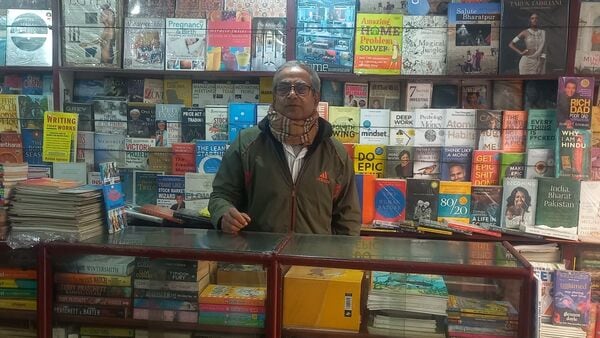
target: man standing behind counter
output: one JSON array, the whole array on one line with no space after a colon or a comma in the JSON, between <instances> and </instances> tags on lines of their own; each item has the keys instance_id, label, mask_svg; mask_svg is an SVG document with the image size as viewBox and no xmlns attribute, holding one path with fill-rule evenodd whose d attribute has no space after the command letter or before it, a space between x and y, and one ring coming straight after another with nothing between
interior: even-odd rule
<instances>
[{"instance_id":1,"label":"man standing behind counter","mask_svg":"<svg viewBox=\"0 0 600 338\"><path fill-rule=\"evenodd\" d=\"M226 152L214 181L209 203L212 225L228 233L236 233L242 230L269 232L289 232L323 234L358 235L360 231L360 212L352 162L342 144L332 137L332 126L318 116L317 107L320 97L320 80L317 73L309 66L295 61L288 61L276 71L273 79L274 87L273 91L274 99L267 116L256 126L242 131Z\"/></svg>"}]
</instances>

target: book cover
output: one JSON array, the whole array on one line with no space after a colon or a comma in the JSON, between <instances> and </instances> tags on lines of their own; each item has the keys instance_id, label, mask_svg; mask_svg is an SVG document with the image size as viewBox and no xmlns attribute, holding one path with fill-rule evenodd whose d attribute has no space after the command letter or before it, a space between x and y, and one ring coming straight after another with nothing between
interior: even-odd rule
<instances>
[{"instance_id":1,"label":"book cover","mask_svg":"<svg viewBox=\"0 0 600 338\"><path fill-rule=\"evenodd\" d=\"M205 127L205 139L213 141L228 140L228 107L220 105L211 105L205 107L206 120Z\"/></svg>"},{"instance_id":2,"label":"book cover","mask_svg":"<svg viewBox=\"0 0 600 338\"><path fill-rule=\"evenodd\" d=\"M157 183L157 198L156 205L160 206L167 207L173 210L177 210L181 208L185 208L184 196L185 190L185 177L172 175L159 175L156 177Z\"/></svg>"},{"instance_id":3,"label":"book cover","mask_svg":"<svg viewBox=\"0 0 600 338\"><path fill-rule=\"evenodd\" d=\"M528 113L527 132L527 137L526 148L528 151L534 149L553 149L556 142L556 130L557 126L556 115L556 110L552 109L529 109Z\"/></svg>"},{"instance_id":4,"label":"book cover","mask_svg":"<svg viewBox=\"0 0 600 338\"><path fill-rule=\"evenodd\" d=\"M260 85L257 83L250 83L248 80L243 83L234 83L234 89L233 102L244 103L258 103L260 95Z\"/></svg>"},{"instance_id":5,"label":"book cover","mask_svg":"<svg viewBox=\"0 0 600 338\"><path fill-rule=\"evenodd\" d=\"M131 0L127 2L126 17L152 18L165 18L174 17L175 11L175 0Z\"/></svg>"},{"instance_id":6,"label":"book cover","mask_svg":"<svg viewBox=\"0 0 600 338\"><path fill-rule=\"evenodd\" d=\"M470 223L486 228L493 227L501 227L501 219L502 187L500 186L486 185L488 186L472 186L471 197L471 210Z\"/></svg>"},{"instance_id":7,"label":"book cover","mask_svg":"<svg viewBox=\"0 0 600 338\"><path fill-rule=\"evenodd\" d=\"M492 103L493 102L492 108L495 110L522 110L524 105L523 100L523 82L519 80L499 80L494 82L493 87Z\"/></svg>"},{"instance_id":8,"label":"book cover","mask_svg":"<svg viewBox=\"0 0 600 338\"><path fill-rule=\"evenodd\" d=\"M349 107L355 107L366 108L368 105L369 87L368 83L355 83L345 82L344 85L344 106Z\"/></svg>"},{"instance_id":9,"label":"book cover","mask_svg":"<svg viewBox=\"0 0 600 338\"><path fill-rule=\"evenodd\" d=\"M21 94L26 95L39 95L50 94L47 89L48 85L43 82L52 81L51 74L49 79L47 74L38 74L26 73L21 76L22 83Z\"/></svg>"},{"instance_id":10,"label":"book cover","mask_svg":"<svg viewBox=\"0 0 600 338\"><path fill-rule=\"evenodd\" d=\"M359 140L360 144L368 144L385 145L389 144L389 134L390 128L389 124L390 118L390 109L360 109L360 125L359 129L360 133Z\"/></svg>"},{"instance_id":11,"label":"book cover","mask_svg":"<svg viewBox=\"0 0 600 338\"><path fill-rule=\"evenodd\" d=\"M22 163L24 158L23 157L23 144L22 135L14 132L0 132L0 162L5 163Z\"/></svg>"},{"instance_id":12,"label":"book cover","mask_svg":"<svg viewBox=\"0 0 600 338\"><path fill-rule=\"evenodd\" d=\"M375 145L356 144L354 147L354 171L358 174L371 174L380 177L384 177L384 170L386 155L385 146Z\"/></svg>"},{"instance_id":13,"label":"book cover","mask_svg":"<svg viewBox=\"0 0 600 338\"><path fill-rule=\"evenodd\" d=\"M384 178L407 178L413 176L413 147L393 145L386 147L386 157Z\"/></svg>"},{"instance_id":14,"label":"book cover","mask_svg":"<svg viewBox=\"0 0 600 338\"><path fill-rule=\"evenodd\" d=\"M379 109L383 108L393 110L391 111L396 111L400 110L400 83L394 82L369 82L369 89L368 108L375 109Z\"/></svg>"},{"instance_id":15,"label":"book cover","mask_svg":"<svg viewBox=\"0 0 600 338\"><path fill-rule=\"evenodd\" d=\"M103 96L115 97L126 98L128 95L128 80L124 78L120 77L110 76L104 76L104 91Z\"/></svg>"},{"instance_id":16,"label":"book cover","mask_svg":"<svg viewBox=\"0 0 600 338\"><path fill-rule=\"evenodd\" d=\"M108 227L108 233L110 234L118 232L127 227L127 216L125 212L125 197L123 193L121 183L120 182L107 185L102 186L104 198L106 214L106 223ZM124 285L115 285L118 286L131 286L131 277L128 275L129 283ZM75 280L70 282L74 284L81 284Z\"/></svg>"},{"instance_id":17,"label":"book cover","mask_svg":"<svg viewBox=\"0 0 600 338\"><path fill-rule=\"evenodd\" d=\"M74 113L78 114L78 131L94 131L92 104L90 103L77 103L65 102L63 105L63 111L65 112Z\"/></svg>"},{"instance_id":18,"label":"book cover","mask_svg":"<svg viewBox=\"0 0 600 338\"><path fill-rule=\"evenodd\" d=\"M72 162L65 163L61 162L55 162L52 166L52 177L56 179L66 179L70 180L75 181L81 184L86 184L87 180L87 172L86 163L76 162L78 163Z\"/></svg>"},{"instance_id":19,"label":"book cover","mask_svg":"<svg viewBox=\"0 0 600 338\"><path fill-rule=\"evenodd\" d=\"M502 111L494 110L477 110L476 115L477 127L476 125L477 141L477 150L501 150L502 142L501 133L502 127Z\"/></svg>"},{"instance_id":20,"label":"book cover","mask_svg":"<svg viewBox=\"0 0 600 338\"><path fill-rule=\"evenodd\" d=\"M329 120L329 103L327 102L320 101L317 106L317 110L319 117L327 121ZM262 118L266 117L268 113L269 105L263 104L259 104L261 105L257 105L257 121L261 122Z\"/></svg>"},{"instance_id":21,"label":"book cover","mask_svg":"<svg viewBox=\"0 0 600 338\"><path fill-rule=\"evenodd\" d=\"M171 173L174 175L183 175L188 172L196 172L196 166L195 155L196 147L195 143L176 143L172 145L172 151L173 155L172 162L172 169Z\"/></svg>"},{"instance_id":22,"label":"book cover","mask_svg":"<svg viewBox=\"0 0 600 338\"><path fill-rule=\"evenodd\" d=\"M524 106L525 110L532 109L552 109L556 108L556 102L558 94L558 86L556 80L525 80L523 98L524 96Z\"/></svg>"},{"instance_id":23,"label":"book cover","mask_svg":"<svg viewBox=\"0 0 600 338\"><path fill-rule=\"evenodd\" d=\"M439 188L438 221L455 221L469 223L470 219L471 199L471 182L462 182L440 181Z\"/></svg>"},{"instance_id":24,"label":"book cover","mask_svg":"<svg viewBox=\"0 0 600 338\"><path fill-rule=\"evenodd\" d=\"M286 61L286 40L287 18L283 17L256 17L256 13L252 19L252 30L251 69L254 71L274 71Z\"/></svg>"},{"instance_id":25,"label":"book cover","mask_svg":"<svg viewBox=\"0 0 600 338\"><path fill-rule=\"evenodd\" d=\"M252 126L256 125L256 104L250 103L230 103L228 109L228 125L229 142L233 142L237 137L241 130L252 127Z\"/></svg>"},{"instance_id":26,"label":"book cover","mask_svg":"<svg viewBox=\"0 0 600 338\"><path fill-rule=\"evenodd\" d=\"M209 31L207 39L206 71L250 71L250 66L251 44L252 39L251 32L252 28L251 19L251 14L246 10L239 11L228 11L216 10L209 13L208 20L208 27Z\"/></svg>"},{"instance_id":27,"label":"book cover","mask_svg":"<svg viewBox=\"0 0 600 338\"><path fill-rule=\"evenodd\" d=\"M6 61L6 18L7 20L6 13L6 9L0 9L0 66L4 66Z\"/></svg>"},{"instance_id":28,"label":"book cover","mask_svg":"<svg viewBox=\"0 0 600 338\"><path fill-rule=\"evenodd\" d=\"M431 102L431 108L459 108L461 104L461 97L459 93L459 85L451 83L437 83L433 85L432 99Z\"/></svg>"},{"instance_id":29,"label":"book cover","mask_svg":"<svg viewBox=\"0 0 600 338\"><path fill-rule=\"evenodd\" d=\"M175 13L175 17L182 18L206 18L207 12L215 10L219 10L223 9L223 0L176 0Z\"/></svg>"},{"instance_id":30,"label":"book cover","mask_svg":"<svg viewBox=\"0 0 600 338\"><path fill-rule=\"evenodd\" d=\"M164 87L163 104L179 104L188 107L192 107L192 83L191 79L166 79L163 81Z\"/></svg>"},{"instance_id":31,"label":"book cover","mask_svg":"<svg viewBox=\"0 0 600 338\"><path fill-rule=\"evenodd\" d=\"M88 285L66 284L56 284L55 288L57 295L66 295L81 296L81 295L97 297L131 297L132 291L132 287L123 287L101 286Z\"/></svg>"},{"instance_id":32,"label":"book cover","mask_svg":"<svg viewBox=\"0 0 600 338\"><path fill-rule=\"evenodd\" d=\"M265 104L269 104L273 102L273 81L272 77L265 77L263 76L259 78L259 103ZM325 80L321 80L321 90L322 92ZM321 100L329 102L323 98L321 93Z\"/></svg>"},{"instance_id":33,"label":"book cover","mask_svg":"<svg viewBox=\"0 0 600 338\"><path fill-rule=\"evenodd\" d=\"M42 160L43 131L40 129L33 129L23 128L21 131L22 142L23 160L29 164L46 164ZM4 133L0 133L1 138ZM16 148L15 151L19 151Z\"/></svg>"},{"instance_id":34,"label":"book cover","mask_svg":"<svg viewBox=\"0 0 600 338\"><path fill-rule=\"evenodd\" d=\"M578 238L580 241L593 242L600 242L600 202L597 198L600 192L600 181L582 181L580 188L579 213L578 220Z\"/></svg>"},{"instance_id":35,"label":"book cover","mask_svg":"<svg viewBox=\"0 0 600 338\"><path fill-rule=\"evenodd\" d=\"M170 147L159 146L149 147L148 164L150 170L155 171L161 171L165 174L171 174L172 166L172 148Z\"/></svg>"},{"instance_id":36,"label":"book cover","mask_svg":"<svg viewBox=\"0 0 600 338\"><path fill-rule=\"evenodd\" d=\"M556 117L558 125L573 128L590 129L595 82L593 77L567 77L563 76L559 77L558 86Z\"/></svg>"},{"instance_id":37,"label":"book cover","mask_svg":"<svg viewBox=\"0 0 600 338\"><path fill-rule=\"evenodd\" d=\"M54 112L44 111L43 130L42 160L49 162L75 162L77 153L77 119L78 115L72 113Z\"/></svg>"},{"instance_id":38,"label":"book cover","mask_svg":"<svg viewBox=\"0 0 600 338\"><path fill-rule=\"evenodd\" d=\"M92 102L92 107L94 114L94 131L97 133L104 133L118 135L126 135L127 131L127 104L125 100L105 99L97 99Z\"/></svg>"},{"instance_id":39,"label":"book cover","mask_svg":"<svg viewBox=\"0 0 600 338\"><path fill-rule=\"evenodd\" d=\"M220 141L196 140L196 165L198 173L209 174L216 174L221 163L222 158L227 148L227 141Z\"/></svg>"},{"instance_id":40,"label":"book cover","mask_svg":"<svg viewBox=\"0 0 600 338\"><path fill-rule=\"evenodd\" d=\"M181 120L181 134L182 142L192 142L196 140L205 140L206 123L205 108L195 107L189 108L184 106L181 110L182 117Z\"/></svg>"},{"instance_id":41,"label":"book cover","mask_svg":"<svg viewBox=\"0 0 600 338\"><path fill-rule=\"evenodd\" d=\"M355 180L357 188L360 209L361 217L361 224L372 225L375 214L375 181L377 177L375 174L359 174L361 173L355 175Z\"/></svg>"},{"instance_id":42,"label":"book cover","mask_svg":"<svg viewBox=\"0 0 600 338\"><path fill-rule=\"evenodd\" d=\"M207 28L205 19L194 19L166 18L166 53L165 62L167 70L193 71L202 71L205 69L206 43Z\"/></svg>"},{"instance_id":43,"label":"book cover","mask_svg":"<svg viewBox=\"0 0 600 338\"><path fill-rule=\"evenodd\" d=\"M134 187L133 204L140 206L148 204L156 205L158 196L157 181L157 176L162 173L156 172L134 171Z\"/></svg>"},{"instance_id":44,"label":"book cover","mask_svg":"<svg viewBox=\"0 0 600 338\"><path fill-rule=\"evenodd\" d=\"M82 162L86 163L87 169L89 171L94 171L95 158L94 157L95 147L94 149L95 141L95 133L90 131L77 131L77 151L76 158L77 162Z\"/></svg>"},{"instance_id":45,"label":"book cover","mask_svg":"<svg viewBox=\"0 0 600 338\"><path fill-rule=\"evenodd\" d=\"M105 162L116 162L120 166L124 166L125 157L124 146L126 137L123 135L118 135L102 133L95 133L94 138L94 159L96 172L98 170L98 164Z\"/></svg>"},{"instance_id":46,"label":"book cover","mask_svg":"<svg viewBox=\"0 0 600 338\"><path fill-rule=\"evenodd\" d=\"M537 208L535 222L537 228L550 228L555 231L569 233L576 236L577 234L578 219L580 192L580 182L567 177L559 178L538 178Z\"/></svg>"},{"instance_id":47,"label":"book cover","mask_svg":"<svg viewBox=\"0 0 600 338\"><path fill-rule=\"evenodd\" d=\"M414 113L414 125L415 131L414 146L444 146L445 131L444 128L445 116L445 109L416 109Z\"/></svg>"},{"instance_id":48,"label":"book cover","mask_svg":"<svg viewBox=\"0 0 600 338\"><path fill-rule=\"evenodd\" d=\"M408 75L445 75L447 66L446 57L447 34L448 20L446 16L405 16L403 19L404 30L402 40L402 61L401 74Z\"/></svg>"},{"instance_id":49,"label":"book cover","mask_svg":"<svg viewBox=\"0 0 600 338\"><path fill-rule=\"evenodd\" d=\"M333 130L333 136L343 143L359 143L360 112L360 108L356 107L347 107L331 106L329 110L329 122L331 123Z\"/></svg>"},{"instance_id":50,"label":"book cover","mask_svg":"<svg viewBox=\"0 0 600 338\"><path fill-rule=\"evenodd\" d=\"M225 82L217 82L215 85L215 96L214 94L212 105L227 105L234 100L234 84L230 81Z\"/></svg>"},{"instance_id":51,"label":"book cover","mask_svg":"<svg viewBox=\"0 0 600 338\"><path fill-rule=\"evenodd\" d=\"M55 303L53 306L53 310L55 314L59 314L79 316L99 317L110 318L121 318L123 319L130 318L129 309L126 307L102 306L98 305L76 304L69 304Z\"/></svg>"},{"instance_id":52,"label":"book cover","mask_svg":"<svg viewBox=\"0 0 600 338\"><path fill-rule=\"evenodd\" d=\"M526 153L514 152L502 152L500 155L500 184L502 184L505 177L525 178L525 173Z\"/></svg>"},{"instance_id":53,"label":"book cover","mask_svg":"<svg viewBox=\"0 0 600 338\"><path fill-rule=\"evenodd\" d=\"M18 95L6 95L2 94L4 95L0 95L0 115L3 119L0 119L0 132L20 132L21 123L19 123L18 104Z\"/></svg>"},{"instance_id":54,"label":"book cover","mask_svg":"<svg viewBox=\"0 0 600 338\"><path fill-rule=\"evenodd\" d=\"M591 298L591 290L592 282L590 272L580 271L556 270L554 282L554 309L552 319L552 323L558 325L576 326L579 327L587 325L589 321L589 313Z\"/></svg>"},{"instance_id":55,"label":"book cover","mask_svg":"<svg viewBox=\"0 0 600 338\"><path fill-rule=\"evenodd\" d=\"M406 180L399 179L379 178L375 180L375 214L374 219L377 220L395 222L405 220L406 202Z\"/></svg>"},{"instance_id":56,"label":"book cover","mask_svg":"<svg viewBox=\"0 0 600 338\"><path fill-rule=\"evenodd\" d=\"M599 181L600 179L600 148L594 147L591 150L591 168L590 179L594 181Z\"/></svg>"},{"instance_id":57,"label":"book cover","mask_svg":"<svg viewBox=\"0 0 600 338\"><path fill-rule=\"evenodd\" d=\"M469 147L441 147L441 180L448 181L471 181L471 168L473 148Z\"/></svg>"},{"instance_id":58,"label":"book cover","mask_svg":"<svg viewBox=\"0 0 600 338\"><path fill-rule=\"evenodd\" d=\"M144 81L144 88L143 101L144 103L159 104L163 102L163 79L157 79L145 78Z\"/></svg>"},{"instance_id":59,"label":"book cover","mask_svg":"<svg viewBox=\"0 0 600 338\"><path fill-rule=\"evenodd\" d=\"M533 2L512 0L502 2L502 28L500 42L500 73L507 75L557 74L564 73L566 66L567 34L569 14L569 1Z\"/></svg>"},{"instance_id":60,"label":"book cover","mask_svg":"<svg viewBox=\"0 0 600 338\"><path fill-rule=\"evenodd\" d=\"M150 138L139 138L127 137L125 140L125 165L127 168L144 169L148 169L148 164L149 148L154 146L154 140Z\"/></svg>"},{"instance_id":61,"label":"book cover","mask_svg":"<svg viewBox=\"0 0 600 338\"><path fill-rule=\"evenodd\" d=\"M465 109L491 109L491 83L489 82L470 81L463 84L461 88L461 107Z\"/></svg>"},{"instance_id":62,"label":"book cover","mask_svg":"<svg viewBox=\"0 0 600 338\"><path fill-rule=\"evenodd\" d=\"M511 229L519 229L523 230L534 225L536 212L538 183L537 179L528 179L508 177L503 181L502 212L501 227Z\"/></svg>"},{"instance_id":63,"label":"book cover","mask_svg":"<svg viewBox=\"0 0 600 338\"><path fill-rule=\"evenodd\" d=\"M332 106L344 106L344 83L340 81L329 80L323 78L321 86L321 100L328 102Z\"/></svg>"},{"instance_id":64,"label":"book cover","mask_svg":"<svg viewBox=\"0 0 600 338\"><path fill-rule=\"evenodd\" d=\"M440 181L433 179L413 179L409 178L407 181L407 194L406 219L418 221L421 219L436 220L438 216L437 212L438 206L439 189Z\"/></svg>"},{"instance_id":65,"label":"book cover","mask_svg":"<svg viewBox=\"0 0 600 338\"><path fill-rule=\"evenodd\" d=\"M146 103L135 102L133 103L128 103L127 108L128 113L127 120L127 137L144 138L153 138L155 135L155 120L156 116L155 109L155 105Z\"/></svg>"},{"instance_id":66,"label":"book cover","mask_svg":"<svg viewBox=\"0 0 600 338\"><path fill-rule=\"evenodd\" d=\"M554 149L529 149L526 154L526 161L525 176L526 178L549 177L555 177L555 154Z\"/></svg>"},{"instance_id":67,"label":"book cover","mask_svg":"<svg viewBox=\"0 0 600 338\"><path fill-rule=\"evenodd\" d=\"M204 81L192 81L192 107L198 107L203 108L208 105L213 104L214 102L216 91L216 85L214 82Z\"/></svg>"},{"instance_id":68,"label":"book cover","mask_svg":"<svg viewBox=\"0 0 600 338\"><path fill-rule=\"evenodd\" d=\"M539 277L538 288L540 292L537 304L539 316L542 323L550 323L554 308L553 304L554 298L554 276L556 270L564 270L565 268L564 264L560 263L531 262L533 268L534 276Z\"/></svg>"},{"instance_id":69,"label":"book cover","mask_svg":"<svg viewBox=\"0 0 600 338\"><path fill-rule=\"evenodd\" d=\"M597 39L597 22L600 21L600 4L593 0L585 0L580 3L578 32L577 35L578 36L575 55L575 74L595 74L600 72L600 43Z\"/></svg>"},{"instance_id":70,"label":"book cover","mask_svg":"<svg viewBox=\"0 0 600 338\"><path fill-rule=\"evenodd\" d=\"M471 181L473 185L499 185L500 161L500 151L484 150L474 150L472 155L473 161L472 166Z\"/></svg>"},{"instance_id":71,"label":"book cover","mask_svg":"<svg viewBox=\"0 0 600 338\"><path fill-rule=\"evenodd\" d=\"M266 287L253 287L235 286L210 284L200 293L199 302L201 304L217 304L236 305L259 306L264 306L266 297Z\"/></svg>"},{"instance_id":72,"label":"book cover","mask_svg":"<svg viewBox=\"0 0 600 338\"><path fill-rule=\"evenodd\" d=\"M224 7L225 10L249 10L256 17L277 17L281 18L287 16L287 3L283 0L276 0L272 1L268 0L259 0L249 3L243 0L225 0Z\"/></svg>"},{"instance_id":73,"label":"book cover","mask_svg":"<svg viewBox=\"0 0 600 338\"><path fill-rule=\"evenodd\" d=\"M164 19L153 17L143 17L125 17L125 26L123 56L123 68L128 69L164 69L165 39L165 23Z\"/></svg>"},{"instance_id":74,"label":"book cover","mask_svg":"<svg viewBox=\"0 0 600 338\"><path fill-rule=\"evenodd\" d=\"M557 155L556 176L561 177L565 176L580 180L588 179L590 174L590 169L591 151L590 147L591 141L591 131L583 129L570 129L558 128L557 132L556 157Z\"/></svg>"},{"instance_id":75,"label":"book cover","mask_svg":"<svg viewBox=\"0 0 600 338\"><path fill-rule=\"evenodd\" d=\"M415 131L414 126L414 113L410 111L391 111L389 124L390 130L390 145L409 146L413 146L414 144Z\"/></svg>"},{"instance_id":76,"label":"book cover","mask_svg":"<svg viewBox=\"0 0 600 338\"><path fill-rule=\"evenodd\" d=\"M119 0L110 0L102 2L68 1L62 1L62 16L64 25L62 29L62 49L63 65L81 67L97 67L120 68L121 64L121 44L123 13L123 3Z\"/></svg>"},{"instance_id":77,"label":"book cover","mask_svg":"<svg viewBox=\"0 0 600 338\"><path fill-rule=\"evenodd\" d=\"M527 111L517 111L503 110L502 133L502 150L508 152L524 152L527 138Z\"/></svg>"},{"instance_id":78,"label":"book cover","mask_svg":"<svg viewBox=\"0 0 600 338\"><path fill-rule=\"evenodd\" d=\"M144 96L144 79L128 79L127 82L127 90L128 102L132 103L133 102L143 102Z\"/></svg>"},{"instance_id":79,"label":"book cover","mask_svg":"<svg viewBox=\"0 0 600 338\"><path fill-rule=\"evenodd\" d=\"M354 73L359 74L384 74L399 75L402 62L402 54L401 50L402 42L402 22L403 16L399 14L373 13L358 13L356 16L355 38Z\"/></svg>"},{"instance_id":80,"label":"book cover","mask_svg":"<svg viewBox=\"0 0 600 338\"><path fill-rule=\"evenodd\" d=\"M52 29L52 10L7 9L7 14L6 33L7 31L6 56L6 66L52 66L52 50L53 46Z\"/></svg>"},{"instance_id":81,"label":"book cover","mask_svg":"<svg viewBox=\"0 0 600 338\"><path fill-rule=\"evenodd\" d=\"M186 208L194 210L202 210L208 207L209 198L212 191L212 184L214 180L214 175L210 174L204 174L193 172L185 172L185 194Z\"/></svg>"},{"instance_id":82,"label":"book cover","mask_svg":"<svg viewBox=\"0 0 600 338\"><path fill-rule=\"evenodd\" d=\"M448 74L452 75L469 74L497 74L498 66L500 22L501 7L499 3L449 3L448 8Z\"/></svg>"},{"instance_id":83,"label":"book cover","mask_svg":"<svg viewBox=\"0 0 600 338\"><path fill-rule=\"evenodd\" d=\"M476 143L476 109L446 109L444 125L444 146L454 146L475 147Z\"/></svg>"},{"instance_id":84,"label":"book cover","mask_svg":"<svg viewBox=\"0 0 600 338\"><path fill-rule=\"evenodd\" d=\"M356 1L344 0L336 2L321 2L313 0L299 0L296 6L296 59L309 65L318 72L351 73L354 57L353 53L355 24L355 14Z\"/></svg>"},{"instance_id":85,"label":"book cover","mask_svg":"<svg viewBox=\"0 0 600 338\"><path fill-rule=\"evenodd\" d=\"M155 145L167 147L175 143L181 142L181 109L185 106L182 104L168 104L164 103L162 104L156 104L156 118Z\"/></svg>"},{"instance_id":86,"label":"book cover","mask_svg":"<svg viewBox=\"0 0 600 338\"><path fill-rule=\"evenodd\" d=\"M17 101L17 107L20 120L21 128L28 128L39 129L43 127L43 115L45 111L53 111L52 103L53 104L51 97L43 95L19 95Z\"/></svg>"},{"instance_id":87,"label":"book cover","mask_svg":"<svg viewBox=\"0 0 600 338\"><path fill-rule=\"evenodd\" d=\"M413 111L417 109L431 108L432 97L433 91L433 83L407 83L406 92L406 111Z\"/></svg>"},{"instance_id":88,"label":"book cover","mask_svg":"<svg viewBox=\"0 0 600 338\"><path fill-rule=\"evenodd\" d=\"M394 0L390 1L385 4L381 2L374 0L359 0L357 10L357 12L362 13L390 13L407 14L407 0Z\"/></svg>"},{"instance_id":89,"label":"book cover","mask_svg":"<svg viewBox=\"0 0 600 338\"><path fill-rule=\"evenodd\" d=\"M440 179L440 171L441 147L414 147L413 177L419 179Z\"/></svg>"}]
</instances>

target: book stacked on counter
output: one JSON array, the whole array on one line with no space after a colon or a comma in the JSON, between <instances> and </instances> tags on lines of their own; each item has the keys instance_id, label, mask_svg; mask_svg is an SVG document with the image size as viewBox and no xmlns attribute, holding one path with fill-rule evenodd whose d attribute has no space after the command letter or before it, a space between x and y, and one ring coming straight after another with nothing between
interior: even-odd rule
<instances>
[{"instance_id":1,"label":"book stacked on counter","mask_svg":"<svg viewBox=\"0 0 600 338\"><path fill-rule=\"evenodd\" d=\"M8 234L9 229L10 229L8 221L8 205L12 190L17 183L27 179L27 173L28 163L1 163L0 166L0 240L5 240Z\"/></svg>"},{"instance_id":2,"label":"book stacked on counter","mask_svg":"<svg viewBox=\"0 0 600 338\"><path fill-rule=\"evenodd\" d=\"M55 294L54 313L59 314L81 316L108 317L113 318L131 318L132 275L135 261L134 257L123 256L87 255L80 257L62 260L56 263L54 276Z\"/></svg>"},{"instance_id":3,"label":"book stacked on counter","mask_svg":"<svg viewBox=\"0 0 600 338\"><path fill-rule=\"evenodd\" d=\"M22 269L18 267L0 267L0 309L35 311L37 307L37 271L33 268Z\"/></svg>"},{"instance_id":4,"label":"book stacked on counter","mask_svg":"<svg viewBox=\"0 0 600 338\"><path fill-rule=\"evenodd\" d=\"M137 319L189 323L198 323L198 294L210 283L210 263L206 261L201 261L166 259L151 260L147 258L138 258L134 278L134 304L133 317Z\"/></svg>"},{"instance_id":5,"label":"book stacked on counter","mask_svg":"<svg viewBox=\"0 0 600 338\"><path fill-rule=\"evenodd\" d=\"M509 302L505 301L490 300L449 295L447 307L448 323L448 338L486 337L493 338L499 337L517 337L518 319L518 312Z\"/></svg>"},{"instance_id":6,"label":"book stacked on counter","mask_svg":"<svg viewBox=\"0 0 600 338\"><path fill-rule=\"evenodd\" d=\"M442 277L437 275L432 275L373 271L372 276L372 283L367 302L367 307L372 315L368 328L369 334L390 335L397 337L426 337L430 338L439 337L445 337L443 325L446 314L446 307L448 300L447 288Z\"/></svg>"},{"instance_id":7,"label":"book stacked on counter","mask_svg":"<svg viewBox=\"0 0 600 338\"><path fill-rule=\"evenodd\" d=\"M212 325L229 326L263 328L265 321L265 307L266 287L254 287L238 286L215 284L210 284L200 293L199 300L200 313L199 314L199 324Z\"/></svg>"},{"instance_id":8,"label":"book stacked on counter","mask_svg":"<svg viewBox=\"0 0 600 338\"><path fill-rule=\"evenodd\" d=\"M61 179L42 178L24 181L18 184L14 191L8 213L10 222L12 227L11 236L14 240L32 240L36 238L59 239L75 241L82 241L102 234L104 230L103 225L102 189L98 186L85 186L76 181Z\"/></svg>"}]
</instances>

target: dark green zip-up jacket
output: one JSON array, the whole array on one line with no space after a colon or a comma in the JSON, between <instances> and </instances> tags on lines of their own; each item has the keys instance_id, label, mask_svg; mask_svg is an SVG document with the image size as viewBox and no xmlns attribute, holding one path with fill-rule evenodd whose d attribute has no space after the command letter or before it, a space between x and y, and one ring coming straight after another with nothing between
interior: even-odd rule
<instances>
[{"instance_id":1,"label":"dark green zip-up jacket","mask_svg":"<svg viewBox=\"0 0 600 338\"><path fill-rule=\"evenodd\" d=\"M220 219L233 205L241 212L246 212L251 218L251 223L243 230L269 232L294 232L301 233L358 235L360 231L360 212L352 162L343 145L337 140L333 138L331 125L323 119L319 119L319 130L314 142L309 148L295 185L282 146L271 134L266 117L257 126L243 130L226 152L213 184L213 191L210 197L209 208L213 225L220 229Z\"/></svg>"}]
</instances>

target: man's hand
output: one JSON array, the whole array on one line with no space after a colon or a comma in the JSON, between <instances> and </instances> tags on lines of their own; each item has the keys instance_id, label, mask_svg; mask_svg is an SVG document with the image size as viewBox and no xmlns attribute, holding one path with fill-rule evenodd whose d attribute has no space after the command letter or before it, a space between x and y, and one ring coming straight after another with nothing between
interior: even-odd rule
<instances>
[{"instance_id":1,"label":"man's hand","mask_svg":"<svg viewBox=\"0 0 600 338\"><path fill-rule=\"evenodd\" d=\"M227 233L236 234L242 229L248 225L251 219L248 214L239 212L235 207L231 207L221 218L221 228L223 232Z\"/></svg>"}]
</instances>

